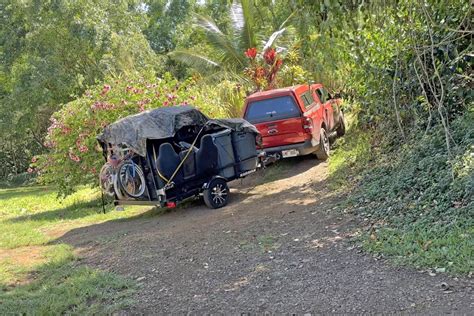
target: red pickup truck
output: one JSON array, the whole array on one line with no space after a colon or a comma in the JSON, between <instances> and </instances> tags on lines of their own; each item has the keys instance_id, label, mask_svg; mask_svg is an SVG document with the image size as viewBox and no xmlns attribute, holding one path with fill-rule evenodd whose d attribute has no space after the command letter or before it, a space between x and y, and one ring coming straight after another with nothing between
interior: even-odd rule
<instances>
[{"instance_id":1,"label":"red pickup truck","mask_svg":"<svg viewBox=\"0 0 474 316\"><path fill-rule=\"evenodd\" d=\"M315 153L320 160L328 160L331 141L345 134L345 122L343 113L340 107L341 99L333 98L321 84L306 84L254 93L246 98L244 109L244 118L256 126L262 136L263 148L268 155L273 155L277 158L284 158Z\"/></svg>"}]
</instances>

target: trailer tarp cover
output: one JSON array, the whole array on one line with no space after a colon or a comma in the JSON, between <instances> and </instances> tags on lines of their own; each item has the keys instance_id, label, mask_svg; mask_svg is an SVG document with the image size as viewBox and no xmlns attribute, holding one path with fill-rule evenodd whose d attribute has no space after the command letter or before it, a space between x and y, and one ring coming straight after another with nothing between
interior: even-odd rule
<instances>
[{"instance_id":1,"label":"trailer tarp cover","mask_svg":"<svg viewBox=\"0 0 474 316\"><path fill-rule=\"evenodd\" d=\"M104 130L97 138L100 143L116 145L126 145L138 154L142 156L146 156L146 143L147 139L161 139L174 137L175 133L182 127L195 125L202 126L208 121L207 117L199 111L191 106L173 106L171 107L166 107L145 111L138 114L129 116L119 120L107 126Z\"/></svg>"},{"instance_id":2,"label":"trailer tarp cover","mask_svg":"<svg viewBox=\"0 0 474 316\"><path fill-rule=\"evenodd\" d=\"M257 135L259 132L256 127L244 119L238 118L232 118L228 119L213 119L208 121L207 124L211 129L214 128L226 128L230 129L234 131L241 132L253 133Z\"/></svg>"},{"instance_id":3,"label":"trailer tarp cover","mask_svg":"<svg viewBox=\"0 0 474 316\"><path fill-rule=\"evenodd\" d=\"M170 138L174 137L177 131L182 128L188 126L202 126L207 125L209 129L224 128L229 128L235 131L249 132L259 134L258 130L251 124L245 120L241 119L223 119L209 120L203 113L191 106L170 106L146 111L123 118L105 127L102 133L96 137L101 144L121 145L125 145L129 147L138 154L142 156L146 156L146 143L147 139L153 140Z\"/></svg>"}]
</instances>

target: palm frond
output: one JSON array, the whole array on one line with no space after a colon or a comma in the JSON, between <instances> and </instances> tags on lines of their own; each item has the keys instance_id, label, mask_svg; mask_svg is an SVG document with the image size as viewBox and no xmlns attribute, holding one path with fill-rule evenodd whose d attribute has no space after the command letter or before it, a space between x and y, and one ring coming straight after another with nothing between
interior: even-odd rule
<instances>
[{"instance_id":1,"label":"palm frond","mask_svg":"<svg viewBox=\"0 0 474 316\"><path fill-rule=\"evenodd\" d=\"M211 18L207 17L198 14L194 14L197 26L204 30L206 36L209 44L214 48L222 53L222 62L228 64L236 64L240 67L245 67L244 57L243 53L239 52L237 47L234 44L216 25Z\"/></svg>"},{"instance_id":2,"label":"palm frond","mask_svg":"<svg viewBox=\"0 0 474 316\"><path fill-rule=\"evenodd\" d=\"M242 13L243 27L241 31L241 48L245 50L249 48L256 47L257 42L256 41L255 29L254 20L254 12L255 8L253 4L254 4L252 0L241 0L240 3Z\"/></svg>"},{"instance_id":3,"label":"palm frond","mask_svg":"<svg viewBox=\"0 0 474 316\"><path fill-rule=\"evenodd\" d=\"M221 67L220 64L203 55L200 55L192 51L182 49L178 49L168 54L172 59L179 61L186 64L191 67L203 72Z\"/></svg>"},{"instance_id":4,"label":"palm frond","mask_svg":"<svg viewBox=\"0 0 474 316\"><path fill-rule=\"evenodd\" d=\"M236 32L240 32L244 26L244 18L243 13L242 6L239 2L235 1L232 2L230 9L229 14L232 21L232 25L234 29Z\"/></svg>"},{"instance_id":5,"label":"palm frond","mask_svg":"<svg viewBox=\"0 0 474 316\"><path fill-rule=\"evenodd\" d=\"M283 29L282 28L286 27L286 26L297 13L301 11L299 10L295 10L297 11L292 12L287 18L286 20L282 22L282 23L279 27L279 29Z\"/></svg>"},{"instance_id":6,"label":"palm frond","mask_svg":"<svg viewBox=\"0 0 474 316\"><path fill-rule=\"evenodd\" d=\"M277 38L283 34L285 32L286 28L284 28L274 32L269 38L264 45L263 50L264 51L273 46L273 45Z\"/></svg>"}]
</instances>

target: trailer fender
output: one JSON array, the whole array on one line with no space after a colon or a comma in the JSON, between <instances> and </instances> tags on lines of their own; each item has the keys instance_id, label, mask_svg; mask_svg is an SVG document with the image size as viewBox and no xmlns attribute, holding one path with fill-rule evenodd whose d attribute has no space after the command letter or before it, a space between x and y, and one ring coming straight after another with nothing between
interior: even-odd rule
<instances>
[{"instance_id":1,"label":"trailer fender","mask_svg":"<svg viewBox=\"0 0 474 316\"><path fill-rule=\"evenodd\" d=\"M213 176L208 182L204 183L202 189L204 190L209 188L209 183L210 183L215 179L221 179L227 182L229 181L224 177L217 175L215 176Z\"/></svg>"}]
</instances>

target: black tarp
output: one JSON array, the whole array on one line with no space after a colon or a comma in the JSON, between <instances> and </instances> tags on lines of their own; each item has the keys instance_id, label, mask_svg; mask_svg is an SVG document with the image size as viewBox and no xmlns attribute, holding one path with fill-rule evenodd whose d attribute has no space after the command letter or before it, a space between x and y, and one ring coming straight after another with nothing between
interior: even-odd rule
<instances>
[{"instance_id":1,"label":"black tarp","mask_svg":"<svg viewBox=\"0 0 474 316\"><path fill-rule=\"evenodd\" d=\"M231 130L239 132L250 132L255 134L259 134L259 132L255 126L247 121L243 119L239 118L232 118L228 119L213 119L208 121L207 124L210 128L213 128L218 127L231 129Z\"/></svg>"},{"instance_id":2,"label":"black tarp","mask_svg":"<svg viewBox=\"0 0 474 316\"><path fill-rule=\"evenodd\" d=\"M138 114L129 116L119 120L107 126L101 134L96 138L102 143L116 145L125 145L129 147L138 154L142 156L146 155L146 140L170 138L182 127L195 125L200 126L204 125L208 120L206 116L196 109L190 106L173 106L171 107L166 107L145 111Z\"/></svg>"},{"instance_id":3,"label":"black tarp","mask_svg":"<svg viewBox=\"0 0 474 316\"><path fill-rule=\"evenodd\" d=\"M101 134L97 136L98 141L104 145L125 145L129 147L138 154L144 157L146 156L146 145L147 139L154 140L169 138L174 137L177 131L182 128L188 126L196 126L200 127L207 125L209 129L228 128L237 131L243 131L258 134L258 130L253 125L242 119L227 119L209 120L203 113L191 106L173 106L171 107L165 107L147 111L121 119L107 126Z\"/></svg>"}]
</instances>

